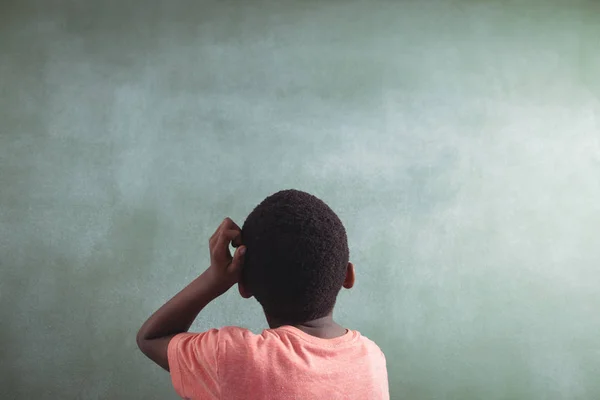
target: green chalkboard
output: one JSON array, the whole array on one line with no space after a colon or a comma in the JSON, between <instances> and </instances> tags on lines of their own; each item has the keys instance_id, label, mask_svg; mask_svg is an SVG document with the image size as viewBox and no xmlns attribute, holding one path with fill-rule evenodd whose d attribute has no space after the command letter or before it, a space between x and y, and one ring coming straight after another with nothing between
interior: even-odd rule
<instances>
[{"instance_id":1,"label":"green chalkboard","mask_svg":"<svg viewBox=\"0 0 600 400\"><path fill-rule=\"evenodd\" d=\"M137 348L134 335L147 317L209 265L208 238L226 215L241 225L252 208L268 195L288 187L307 191L325 200L345 222L357 286L340 294L335 319L377 342L386 354L392 399L600 399L600 245L600 5L593 1L410 1L386 2L332 1L90 1L6 1L0 2L0 387L1 399L176 399L168 374L146 359ZM196 331L227 325L241 325L258 332L267 326L258 304L231 291L209 306L192 328Z\"/></svg>"}]
</instances>

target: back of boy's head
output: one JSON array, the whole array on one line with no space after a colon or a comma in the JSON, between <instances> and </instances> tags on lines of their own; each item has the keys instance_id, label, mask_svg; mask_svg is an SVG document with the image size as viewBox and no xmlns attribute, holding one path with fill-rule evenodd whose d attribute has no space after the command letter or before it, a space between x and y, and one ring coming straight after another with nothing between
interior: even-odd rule
<instances>
[{"instance_id":1,"label":"back of boy's head","mask_svg":"<svg viewBox=\"0 0 600 400\"><path fill-rule=\"evenodd\" d=\"M345 280L349 256L349 251L346 232L342 222L329 206L316 197L305 192L291 189L280 191L266 198L250 213L242 227L242 240L247 249L242 272L242 282L262 306L268 316L286 324L298 324L325 316L333 310L337 296Z\"/></svg>"}]
</instances>

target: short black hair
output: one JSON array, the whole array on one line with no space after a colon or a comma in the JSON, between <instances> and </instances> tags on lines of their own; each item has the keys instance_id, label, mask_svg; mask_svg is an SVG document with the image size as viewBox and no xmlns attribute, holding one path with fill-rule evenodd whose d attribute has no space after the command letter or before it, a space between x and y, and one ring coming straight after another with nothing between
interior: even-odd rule
<instances>
[{"instance_id":1,"label":"short black hair","mask_svg":"<svg viewBox=\"0 0 600 400\"><path fill-rule=\"evenodd\" d=\"M242 272L242 281L261 305L268 316L286 324L298 324L325 316L332 311L338 294L345 280L349 256L349 251L346 231L341 221L332 209L320 199L308 193L293 189L280 191L267 197L249 214L242 227L242 242L247 249Z\"/></svg>"}]
</instances>

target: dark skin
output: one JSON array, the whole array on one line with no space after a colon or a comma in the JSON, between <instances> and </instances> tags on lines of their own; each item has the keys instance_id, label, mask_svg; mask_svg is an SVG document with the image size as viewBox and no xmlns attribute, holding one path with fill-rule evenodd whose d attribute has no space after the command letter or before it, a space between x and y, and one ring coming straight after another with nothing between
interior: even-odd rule
<instances>
[{"instance_id":1,"label":"dark skin","mask_svg":"<svg viewBox=\"0 0 600 400\"><path fill-rule=\"evenodd\" d=\"M137 344L141 351L149 358L164 369L169 371L167 352L168 345L172 337L180 333L187 332L195 319L205 306L228 290L237 282L240 295L245 298L249 298L253 295L243 284L240 280L241 272L243 265L243 252L245 248L241 242L241 228L229 218L225 218L209 240L210 257L211 263L209 268L161 307L142 325L137 335ZM327 339L338 337L346 333L346 329L335 322L331 311L327 316L300 324L294 324L293 326L310 335ZM355 280L354 265L348 262L346 277L342 287L349 289L353 287ZM288 324L270 317L265 314L269 327L273 329ZM233 257L230 253L229 243L236 249Z\"/></svg>"}]
</instances>

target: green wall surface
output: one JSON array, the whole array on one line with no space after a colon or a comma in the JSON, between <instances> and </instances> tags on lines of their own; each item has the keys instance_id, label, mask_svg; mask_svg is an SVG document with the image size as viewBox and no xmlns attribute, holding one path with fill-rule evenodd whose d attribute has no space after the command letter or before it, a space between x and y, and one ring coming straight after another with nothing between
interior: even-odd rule
<instances>
[{"instance_id":1,"label":"green wall surface","mask_svg":"<svg viewBox=\"0 0 600 400\"><path fill-rule=\"evenodd\" d=\"M288 187L307 191L325 200L345 222L357 286L340 294L335 319L377 342L387 356L391 399L600 399L600 3L593 1L155 1L1 1L0 9L0 399L176 399L168 374L144 357L135 344L136 332L151 313L209 266L208 238L226 215L241 225L251 209L267 196ZM231 291L208 306L193 326L194 332L226 325L241 325L258 333L267 326L258 304Z\"/></svg>"}]
</instances>

